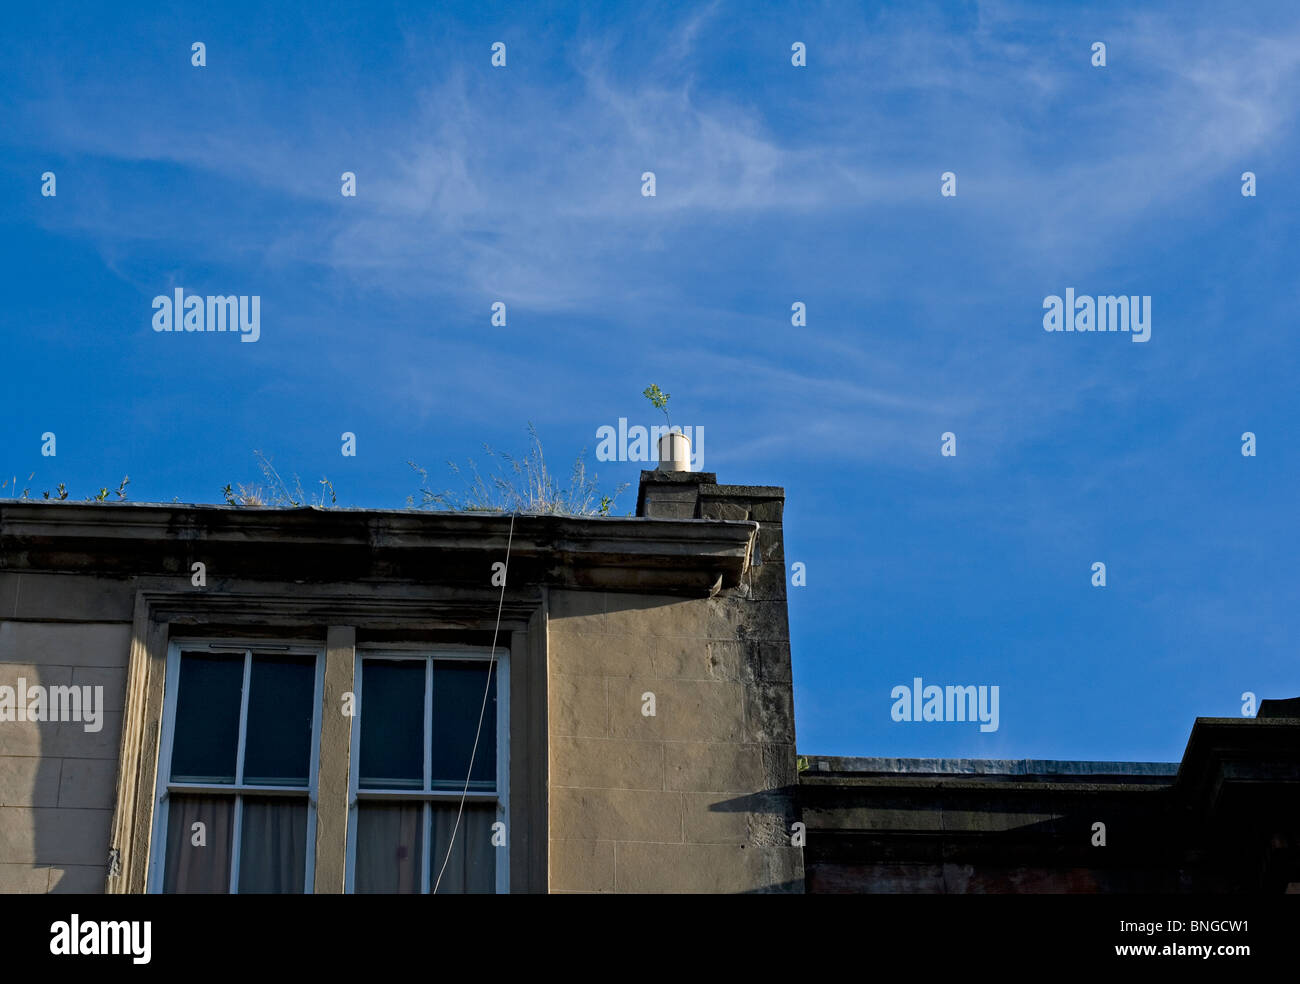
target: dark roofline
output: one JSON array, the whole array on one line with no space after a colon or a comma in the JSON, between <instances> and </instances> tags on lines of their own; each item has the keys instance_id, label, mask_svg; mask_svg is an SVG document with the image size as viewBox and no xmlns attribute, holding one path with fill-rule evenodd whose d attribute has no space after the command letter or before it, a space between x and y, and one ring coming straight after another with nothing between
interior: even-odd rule
<instances>
[{"instance_id":1,"label":"dark roofline","mask_svg":"<svg viewBox=\"0 0 1300 984\"><path fill-rule=\"evenodd\" d=\"M1027 776L1086 776L1109 775L1175 776L1180 763L1067 760L911 758L869 757L806 756L808 767L803 774L876 775L964 775Z\"/></svg>"},{"instance_id":2,"label":"dark roofline","mask_svg":"<svg viewBox=\"0 0 1300 984\"><path fill-rule=\"evenodd\" d=\"M1008 789L1169 788L1207 814L1229 793L1252 789L1259 795L1297 795L1300 791L1300 717L1196 718L1180 763L1019 760L865 758L800 755L799 784L804 790L855 790L862 792L906 788L916 790L976 790L997 787Z\"/></svg>"},{"instance_id":3,"label":"dark roofline","mask_svg":"<svg viewBox=\"0 0 1300 984\"><path fill-rule=\"evenodd\" d=\"M40 502L0 499L0 570L124 575L186 575L195 560L226 576L302 578L310 580L401 580L477 584L487 580L486 558L503 559L510 541L512 582L696 596L738 584L751 556L758 524L747 520L659 519L636 517L583 517L525 514L515 516L512 539L510 514L406 510L283 508L179 504Z\"/></svg>"}]
</instances>

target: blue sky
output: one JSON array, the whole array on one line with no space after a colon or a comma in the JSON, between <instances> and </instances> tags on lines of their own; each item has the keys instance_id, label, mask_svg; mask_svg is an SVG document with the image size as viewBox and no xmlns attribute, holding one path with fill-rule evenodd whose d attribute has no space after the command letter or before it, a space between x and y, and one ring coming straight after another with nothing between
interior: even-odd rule
<instances>
[{"instance_id":1,"label":"blue sky","mask_svg":"<svg viewBox=\"0 0 1300 984\"><path fill-rule=\"evenodd\" d=\"M787 561L807 564L807 586L790 590L798 748L808 754L1178 760L1195 716L1239 716L1242 694L1300 695L1296 342L1300 13L1290 4L1179 4L668 4L426 5L174 5L147 14L104 6L31 8L0 37L0 363L5 371L0 470L39 491L63 480L77 499L129 473L132 500L218 502L224 484L258 479L254 448L308 484L327 474L345 506L400 507L417 486L412 457L452 487L444 461L481 457L481 444L522 451L533 421L553 462L566 463L606 424L655 422L640 390L653 381L673 395L674 422L706 428L705 467L726 483L785 486ZM151 331L151 298L174 291L261 295L261 340ZM1043 298L1065 292L1152 296L1152 339L1042 331ZM999 685L1001 727L891 721L890 690L919 676L929 683ZM632 482L618 512L634 508L638 463L596 464L603 486ZM940 197L940 173L956 172L958 196ZM340 456L341 432L357 434L357 457ZM492 42L507 43L507 67L490 66ZM57 433L57 458L39 454L44 431ZM339 195L345 170L357 173L357 197ZM1257 197L1240 195L1244 170L1257 173ZM1092 562L1107 563L1107 587L1091 586ZM957 457L939 455L943 432L957 434ZM1257 434L1258 456L1241 456L1242 432ZM657 197L640 195L644 170L656 172ZM57 174L57 197L39 194L44 171ZM488 324L496 300L507 303L507 326ZM1090 65L1095 40L1107 43L1107 67ZM790 325L793 302L807 304L808 326ZM793 42L807 45L807 67L790 65ZM190 65L192 42L206 44L207 66Z\"/></svg>"}]
</instances>

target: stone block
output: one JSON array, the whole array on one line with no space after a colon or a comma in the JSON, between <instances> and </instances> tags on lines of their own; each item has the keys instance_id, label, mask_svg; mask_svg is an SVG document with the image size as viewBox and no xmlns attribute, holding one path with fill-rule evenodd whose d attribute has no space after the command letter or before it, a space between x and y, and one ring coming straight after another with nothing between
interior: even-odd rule
<instances>
[{"instance_id":1,"label":"stone block","mask_svg":"<svg viewBox=\"0 0 1300 984\"><path fill-rule=\"evenodd\" d=\"M661 742L598 738L557 737L552 738L550 744L550 779L553 786L664 790L664 748Z\"/></svg>"},{"instance_id":2,"label":"stone block","mask_svg":"<svg viewBox=\"0 0 1300 984\"><path fill-rule=\"evenodd\" d=\"M791 647L789 641L770 641L759 643L759 674L763 680L788 684L792 682L792 660Z\"/></svg>"},{"instance_id":3,"label":"stone block","mask_svg":"<svg viewBox=\"0 0 1300 984\"><path fill-rule=\"evenodd\" d=\"M590 632L595 625L595 631L604 632L603 620L606 606L606 593L599 591L582 591L562 589L552 589L548 596L548 629L552 631L569 632Z\"/></svg>"},{"instance_id":4,"label":"stone block","mask_svg":"<svg viewBox=\"0 0 1300 984\"><path fill-rule=\"evenodd\" d=\"M608 697L608 728L611 736L643 740L720 741L741 741L744 734L744 690L741 685L727 682L698 680L680 681L646 678L610 678ZM655 716L643 715L645 693L654 694Z\"/></svg>"},{"instance_id":5,"label":"stone block","mask_svg":"<svg viewBox=\"0 0 1300 984\"><path fill-rule=\"evenodd\" d=\"M63 759L59 785L58 806L68 808L111 809L115 807L117 759Z\"/></svg>"},{"instance_id":6,"label":"stone block","mask_svg":"<svg viewBox=\"0 0 1300 984\"><path fill-rule=\"evenodd\" d=\"M691 843L712 844L744 844L750 841L750 812L723 794L686 792L683 795L684 825L684 840Z\"/></svg>"},{"instance_id":7,"label":"stone block","mask_svg":"<svg viewBox=\"0 0 1300 984\"><path fill-rule=\"evenodd\" d=\"M762 787L762 754L759 746L717 742L691 742L673 741L664 744L664 772L666 788L685 791L736 792L751 792Z\"/></svg>"},{"instance_id":8,"label":"stone block","mask_svg":"<svg viewBox=\"0 0 1300 984\"><path fill-rule=\"evenodd\" d=\"M128 662L131 638L131 626L127 624L37 622L3 621L0 625L0 664L9 663L74 666L125 667ZM27 587L24 581L24 598Z\"/></svg>"},{"instance_id":9,"label":"stone block","mask_svg":"<svg viewBox=\"0 0 1300 984\"><path fill-rule=\"evenodd\" d=\"M106 863L111 810L25 808L0 808L0 864L94 865Z\"/></svg>"},{"instance_id":10,"label":"stone block","mask_svg":"<svg viewBox=\"0 0 1300 984\"><path fill-rule=\"evenodd\" d=\"M607 682L605 677L551 673L549 677L549 731L552 736L598 737L610 737L606 696Z\"/></svg>"},{"instance_id":11,"label":"stone block","mask_svg":"<svg viewBox=\"0 0 1300 984\"><path fill-rule=\"evenodd\" d=\"M0 895L19 894L42 894L46 892L49 882L51 869L47 866L37 866L29 864L18 864L0 863Z\"/></svg>"},{"instance_id":12,"label":"stone block","mask_svg":"<svg viewBox=\"0 0 1300 984\"><path fill-rule=\"evenodd\" d=\"M787 684L761 681L745 690L745 740L762 743L793 744L795 740L793 689Z\"/></svg>"},{"instance_id":13,"label":"stone block","mask_svg":"<svg viewBox=\"0 0 1300 984\"><path fill-rule=\"evenodd\" d=\"M613 634L667 638L704 639L709 621L708 599L683 600L669 597L609 594L607 600L605 619L606 631Z\"/></svg>"},{"instance_id":14,"label":"stone block","mask_svg":"<svg viewBox=\"0 0 1300 984\"><path fill-rule=\"evenodd\" d=\"M136 588L134 578L117 578L71 573L24 573L20 575L12 612L13 617L19 619L76 622L120 622L129 624L133 617Z\"/></svg>"},{"instance_id":15,"label":"stone block","mask_svg":"<svg viewBox=\"0 0 1300 984\"><path fill-rule=\"evenodd\" d=\"M100 894L104 893L107 871L106 864L102 865L62 866L54 867L50 872L50 885L48 891L52 894Z\"/></svg>"},{"instance_id":16,"label":"stone block","mask_svg":"<svg viewBox=\"0 0 1300 984\"><path fill-rule=\"evenodd\" d=\"M550 891L557 892L607 893L614 891L614 844L608 841L570 840L551 840L550 845Z\"/></svg>"},{"instance_id":17,"label":"stone block","mask_svg":"<svg viewBox=\"0 0 1300 984\"><path fill-rule=\"evenodd\" d=\"M0 756L0 807L54 807L58 805L59 779L61 760L50 758ZM9 723L0 724L0 729L12 727ZM5 731L0 730L0 737Z\"/></svg>"},{"instance_id":18,"label":"stone block","mask_svg":"<svg viewBox=\"0 0 1300 984\"><path fill-rule=\"evenodd\" d=\"M78 686L103 687L103 707L108 710L120 712L124 710L124 700L127 672L126 667L99 667L77 666L73 668L72 683Z\"/></svg>"},{"instance_id":19,"label":"stone block","mask_svg":"<svg viewBox=\"0 0 1300 984\"><path fill-rule=\"evenodd\" d=\"M619 892L634 893L738 893L754 891L764 887L765 862L759 849L748 848L743 845L713 844L617 843L614 848Z\"/></svg>"},{"instance_id":20,"label":"stone block","mask_svg":"<svg viewBox=\"0 0 1300 984\"><path fill-rule=\"evenodd\" d=\"M571 787L551 787L550 832L552 840L596 840L682 842L682 795L672 792L619 789L586 789Z\"/></svg>"}]
</instances>

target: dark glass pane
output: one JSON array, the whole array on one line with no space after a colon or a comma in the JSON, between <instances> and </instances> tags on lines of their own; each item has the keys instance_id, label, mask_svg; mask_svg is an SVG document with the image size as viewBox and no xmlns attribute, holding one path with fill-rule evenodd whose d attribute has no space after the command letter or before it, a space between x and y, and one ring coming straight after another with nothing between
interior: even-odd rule
<instances>
[{"instance_id":1,"label":"dark glass pane","mask_svg":"<svg viewBox=\"0 0 1300 984\"><path fill-rule=\"evenodd\" d=\"M426 663L421 660L366 660L363 664L363 674L361 700L359 786L363 788L423 789L424 699Z\"/></svg>"},{"instance_id":2,"label":"dark glass pane","mask_svg":"<svg viewBox=\"0 0 1300 984\"><path fill-rule=\"evenodd\" d=\"M167 831L163 891L167 893L226 893L229 888L234 802L233 796L198 796L173 794L168 797Z\"/></svg>"},{"instance_id":3,"label":"dark glass pane","mask_svg":"<svg viewBox=\"0 0 1300 984\"><path fill-rule=\"evenodd\" d=\"M422 846L423 804L360 803L357 809L356 859L354 870L354 892L359 893L418 893L422 891Z\"/></svg>"},{"instance_id":4,"label":"dark glass pane","mask_svg":"<svg viewBox=\"0 0 1300 984\"><path fill-rule=\"evenodd\" d=\"M277 797L255 798L245 796L242 807L242 824L240 848L239 893L301 893L305 892L307 803L302 800Z\"/></svg>"},{"instance_id":5,"label":"dark glass pane","mask_svg":"<svg viewBox=\"0 0 1300 984\"><path fill-rule=\"evenodd\" d=\"M458 804L432 805L432 818L430 892L436 887L437 894L475 894L495 892L496 852L507 848L492 846L493 824L497 818L496 804L466 803L457 828L456 821Z\"/></svg>"},{"instance_id":6,"label":"dark glass pane","mask_svg":"<svg viewBox=\"0 0 1300 984\"><path fill-rule=\"evenodd\" d=\"M250 784L307 786L309 775L315 677L315 661L313 657L269 656L254 653L251 671L245 750L244 782Z\"/></svg>"},{"instance_id":7,"label":"dark glass pane","mask_svg":"<svg viewBox=\"0 0 1300 984\"><path fill-rule=\"evenodd\" d=\"M495 789L497 720L496 711L496 673L494 664L489 682L487 661L434 661L431 761L433 788L460 788L464 785L482 709L482 727L473 761L470 789ZM483 708L485 685L487 690L487 705Z\"/></svg>"},{"instance_id":8,"label":"dark glass pane","mask_svg":"<svg viewBox=\"0 0 1300 984\"><path fill-rule=\"evenodd\" d=\"M217 654L186 652L181 657L170 780L175 782L234 783L235 775L244 664L243 654Z\"/></svg>"}]
</instances>

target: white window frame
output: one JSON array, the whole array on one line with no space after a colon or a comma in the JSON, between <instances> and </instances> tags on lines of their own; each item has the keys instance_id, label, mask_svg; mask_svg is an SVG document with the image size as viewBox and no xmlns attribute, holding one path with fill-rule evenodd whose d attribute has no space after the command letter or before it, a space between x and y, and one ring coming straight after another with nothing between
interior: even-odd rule
<instances>
[{"instance_id":1,"label":"white window frame","mask_svg":"<svg viewBox=\"0 0 1300 984\"><path fill-rule=\"evenodd\" d=\"M436 872L428 841L431 828L431 804L441 802L460 803L462 789L434 790L431 785L432 693L433 665L436 661L481 661L496 664L496 790L491 792L471 790L464 794L466 803L496 803L496 819L506 825L506 845L495 847L495 889L498 894L509 893L509 650L498 645L494 661L491 647L442 647L419 645L406 647L357 648L354 657L354 686L356 715L352 721L349 778L348 822L345 893L354 894L358 801L422 802L422 853L421 894L430 894ZM359 765L361 718L363 712L363 664L365 660L399 660L424 661L426 665L424 704L423 790L385 790L359 789Z\"/></svg>"},{"instance_id":2,"label":"white window frame","mask_svg":"<svg viewBox=\"0 0 1300 984\"><path fill-rule=\"evenodd\" d=\"M238 894L243 800L245 796L282 796L295 799L306 798L307 808L304 893L313 892L322 704L324 688L325 653L323 647L316 643L202 638L194 639L169 640L164 689L164 708L157 773L154 823L149 862L148 893L162 894L164 880L170 793L189 793L230 794L235 802L232 823L229 894ZM312 732L308 786L282 786L248 785L242 783L252 659L254 654L313 656L315 671L313 694ZM170 781L181 656L181 651L244 654L244 674L241 690L240 723L234 784L207 784L175 783Z\"/></svg>"}]
</instances>

